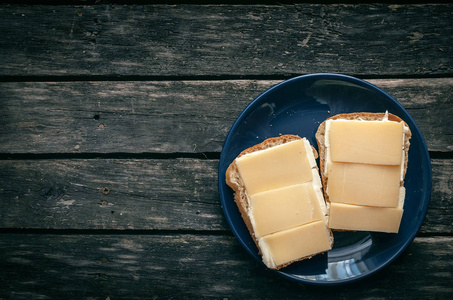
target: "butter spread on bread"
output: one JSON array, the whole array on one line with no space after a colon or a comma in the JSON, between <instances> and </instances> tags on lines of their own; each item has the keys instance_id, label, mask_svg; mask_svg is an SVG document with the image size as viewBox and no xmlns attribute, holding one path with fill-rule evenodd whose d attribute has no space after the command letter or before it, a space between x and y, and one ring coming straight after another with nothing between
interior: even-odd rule
<instances>
[{"instance_id":1,"label":"butter spread on bread","mask_svg":"<svg viewBox=\"0 0 453 300\"><path fill-rule=\"evenodd\" d=\"M406 123L398 117L387 113L356 113L336 115L323 122L319 127L316 136L320 153L320 165L325 198L330 203L329 224L330 229L377 231L394 233L398 232L402 216L405 196L404 178L407 167L409 143L411 133Z\"/></svg>"},{"instance_id":2,"label":"butter spread on bread","mask_svg":"<svg viewBox=\"0 0 453 300\"><path fill-rule=\"evenodd\" d=\"M243 219L259 250L265 265L272 269L279 269L299 260L308 258L331 249L333 242L332 234L328 227L328 209L324 200L321 181L316 163L317 152L312 148L307 139L294 135L284 135L279 137L270 138L259 144L242 151L235 160L231 163L226 172L226 182L235 191L235 200Z\"/></svg>"}]
</instances>

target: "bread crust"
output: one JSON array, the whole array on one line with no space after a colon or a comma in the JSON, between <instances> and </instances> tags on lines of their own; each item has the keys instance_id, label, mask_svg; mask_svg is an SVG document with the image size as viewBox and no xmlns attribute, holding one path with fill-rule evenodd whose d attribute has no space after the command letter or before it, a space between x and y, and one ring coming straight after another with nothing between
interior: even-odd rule
<instances>
[{"instance_id":1,"label":"bread crust","mask_svg":"<svg viewBox=\"0 0 453 300\"><path fill-rule=\"evenodd\" d=\"M408 153L410 144L411 132L407 123L399 117L393 114L389 113L378 113L363 112L359 113L354 113L340 114L330 117L320 124L316 133L315 136L318 146L320 166L321 178L323 189L324 197L326 202L330 203L329 197L326 191L327 187L328 178L325 176L326 154L325 138L326 122L329 120L336 120L340 119L345 120L355 120L374 121L378 121L383 120L387 116L388 121L402 122L407 130L405 133L404 145L405 159L404 164L404 168L403 181L400 182L400 186L404 186L404 178L406 174L408 161Z\"/></svg>"},{"instance_id":2,"label":"bread crust","mask_svg":"<svg viewBox=\"0 0 453 300\"><path fill-rule=\"evenodd\" d=\"M255 236L251 221L247 213L249 204L248 197L236 164L236 159L244 155L276 146L297 140L301 140L302 138L296 135L287 134L282 136L269 138L262 142L246 149L242 151L228 167L226 173L226 182L234 191L234 200L237 205L243 220L259 251L260 256L261 254L261 250L259 246L258 241ZM294 262L309 258L310 258L314 255L309 255L311 256L304 257L273 268L277 270L287 266ZM314 157L317 159L318 155L317 151L312 147ZM333 244L333 233L329 229L331 237L331 247ZM318 166L316 170L319 172Z\"/></svg>"}]
</instances>

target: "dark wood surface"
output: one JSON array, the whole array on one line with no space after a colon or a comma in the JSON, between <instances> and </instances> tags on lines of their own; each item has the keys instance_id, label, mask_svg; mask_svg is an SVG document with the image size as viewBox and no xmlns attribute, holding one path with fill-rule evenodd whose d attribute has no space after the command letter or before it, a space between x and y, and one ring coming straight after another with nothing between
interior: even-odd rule
<instances>
[{"instance_id":1,"label":"dark wood surface","mask_svg":"<svg viewBox=\"0 0 453 300\"><path fill-rule=\"evenodd\" d=\"M1 30L9 34L2 38L0 60L4 63L0 74L4 76L79 76L83 75L104 76L226 76L231 77L289 75L327 70L364 76L371 75L405 75L432 76L452 73L451 56L453 46L448 37L453 35L452 12L450 5L428 5L368 4L356 5L334 4L327 5L307 4L289 5L160 5L134 6L112 5L77 6L42 6L4 7L0 9Z\"/></svg>"},{"instance_id":2,"label":"dark wood surface","mask_svg":"<svg viewBox=\"0 0 453 300\"><path fill-rule=\"evenodd\" d=\"M305 3L287 4L264 2L251 5L209 4L148 4L124 5L119 1L101 1L93 5L84 5L86 1L53 6L41 0L39 5L0 4L0 299L83 299L237 298L378 299L450 299L453 295L453 198L453 21L453 5L442 3L350 3ZM396 98L414 118L426 140L432 163L433 187L428 214L415 240L399 258L377 274L353 284L324 288L294 283L264 269L247 254L233 235L223 215L217 188L218 163L224 140L234 120L251 100L269 87L293 76L316 72L338 72L363 78L380 87Z\"/></svg>"},{"instance_id":3,"label":"dark wood surface","mask_svg":"<svg viewBox=\"0 0 453 300\"><path fill-rule=\"evenodd\" d=\"M254 97L282 80L186 80L174 81L139 81L13 82L0 82L0 94L4 116L0 120L2 126L0 151L4 153L25 153L29 154L62 153L173 153L177 152L192 153L205 153L220 152L224 141L230 127L239 114ZM430 151L442 152L453 151L453 137L452 133L453 120L447 112L451 112L451 98L444 96L453 94L453 78L427 79L385 79L369 80L395 97L411 114L421 129Z\"/></svg>"}]
</instances>

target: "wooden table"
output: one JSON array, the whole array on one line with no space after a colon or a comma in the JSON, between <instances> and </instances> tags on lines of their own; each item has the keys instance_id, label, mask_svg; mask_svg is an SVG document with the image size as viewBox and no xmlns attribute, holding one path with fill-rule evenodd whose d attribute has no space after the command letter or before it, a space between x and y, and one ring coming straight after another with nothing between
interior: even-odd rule
<instances>
[{"instance_id":1,"label":"wooden table","mask_svg":"<svg viewBox=\"0 0 453 300\"><path fill-rule=\"evenodd\" d=\"M405 298L450 298L453 294L453 215L452 211L453 179L453 4L411 4L385 3L323 4L305 3L287 4L267 2L249 5L185 4L133 5L95 0L52 6L41 0L37 5L0 5L0 298L46 299L51 298L141 299L146 298L302 298L306 299ZM432 160L433 182L432 199L422 228L412 244L395 262L373 276L352 284L325 288L294 283L266 270L247 254L232 234L222 212L217 185L218 163L224 140L235 119L252 99L271 86L294 76L317 72L339 72L367 80L392 94L412 115L425 137Z\"/></svg>"}]
</instances>

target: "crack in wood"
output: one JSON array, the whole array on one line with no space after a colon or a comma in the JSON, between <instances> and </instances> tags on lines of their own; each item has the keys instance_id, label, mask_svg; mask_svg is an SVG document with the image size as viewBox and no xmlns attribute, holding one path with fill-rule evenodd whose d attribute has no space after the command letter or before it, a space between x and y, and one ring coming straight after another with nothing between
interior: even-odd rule
<instances>
[{"instance_id":1,"label":"crack in wood","mask_svg":"<svg viewBox=\"0 0 453 300\"><path fill-rule=\"evenodd\" d=\"M0 153L0 160L49 160L72 159L149 159L193 159L216 160L220 159L220 152L203 152L187 153L183 152L171 153L122 153L119 152L115 153Z\"/></svg>"}]
</instances>

